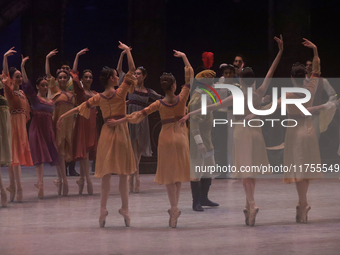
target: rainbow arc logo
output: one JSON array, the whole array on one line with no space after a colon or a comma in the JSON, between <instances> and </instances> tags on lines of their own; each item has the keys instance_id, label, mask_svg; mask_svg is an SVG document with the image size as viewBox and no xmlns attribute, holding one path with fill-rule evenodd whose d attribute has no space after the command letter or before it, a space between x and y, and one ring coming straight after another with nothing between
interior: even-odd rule
<instances>
[{"instance_id":1,"label":"rainbow arc logo","mask_svg":"<svg viewBox=\"0 0 340 255\"><path fill-rule=\"evenodd\" d=\"M220 97L215 89L211 86L201 82L196 82L205 86L209 89L214 92L219 100L219 101L222 106L222 102ZM217 104L215 99L211 92L206 89L201 87L196 87L199 89L204 91L211 97L214 102L215 106Z\"/></svg>"}]
</instances>

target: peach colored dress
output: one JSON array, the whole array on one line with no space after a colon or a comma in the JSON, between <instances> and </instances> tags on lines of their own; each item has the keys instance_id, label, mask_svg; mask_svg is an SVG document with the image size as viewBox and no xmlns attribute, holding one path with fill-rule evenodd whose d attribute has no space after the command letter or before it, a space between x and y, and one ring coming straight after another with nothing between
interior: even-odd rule
<instances>
[{"instance_id":1,"label":"peach colored dress","mask_svg":"<svg viewBox=\"0 0 340 255\"><path fill-rule=\"evenodd\" d=\"M73 160L72 149L72 142L73 144L72 138L74 122L74 116L70 116L64 119L62 127L59 129L56 128L57 123L61 115L74 108L75 104L75 97L74 93L70 92L61 91L56 84L54 76L48 79L49 85L51 92L51 97L55 103L55 106L53 115L53 119L54 131L56 136L56 140L58 152L59 155L65 156L65 160L69 162Z\"/></svg>"},{"instance_id":2,"label":"peach colored dress","mask_svg":"<svg viewBox=\"0 0 340 255\"><path fill-rule=\"evenodd\" d=\"M291 171L284 174L283 182L286 183L298 182L304 180L308 180L316 178L322 178L323 176L322 172L316 172L318 171L310 172L311 168L306 170L304 164L321 164L321 160L318 142L315 132L312 120L312 117L302 117L298 108L295 105L289 104L287 106L288 118L295 119L298 123L296 127L286 128L285 144L284 151L284 166L296 165L297 169L296 171L291 170ZM311 100L303 105L306 108L313 106L313 101L318 82L318 74L313 74L306 88L311 92ZM287 93L287 98L291 99L296 98L300 98L300 95L296 93ZM302 171L297 167L302 164ZM305 95L302 95L303 98Z\"/></svg>"},{"instance_id":3,"label":"peach colored dress","mask_svg":"<svg viewBox=\"0 0 340 255\"><path fill-rule=\"evenodd\" d=\"M159 135L158 148L158 155L157 170L154 182L165 185L177 182L183 182L190 181L190 154L188 134L188 130L186 126L181 127L178 121L185 115L186 105L190 91L190 85L188 84L183 86L181 92L177 97L177 102L171 105L167 104L161 99L153 103L141 111L135 112L127 116L128 121L131 123L139 123L148 115L155 111L159 111L162 122L162 127Z\"/></svg>"},{"instance_id":4,"label":"peach colored dress","mask_svg":"<svg viewBox=\"0 0 340 255\"><path fill-rule=\"evenodd\" d=\"M103 125L98 143L96 159L95 177L100 178L108 174L112 174L125 175L132 174L136 171L136 167L127 123L123 123L118 125L113 128L109 128L106 123ZM133 73L134 72L128 72L125 76L124 81L111 97L107 97L102 94L97 94L85 102L78 106L79 114L88 119L91 116L91 107L99 106L102 112L105 122L111 118L118 119L125 117L126 111L126 99L127 93L133 91L137 81Z\"/></svg>"},{"instance_id":5,"label":"peach colored dress","mask_svg":"<svg viewBox=\"0 0 340 255\"><path fill-rule=\"evenodd\" d=\"M27 166L32 166L33 162L31 156L26 126L26 122L30 119L30 107L27 99L23 91L20 90L16 91L13 90L9 83L9 79L5 83L5 96L8 101L11 117L11 133L12 139L11 143L12 149L12 159L11 166L18 166L22 165Z\"/></svg>"}]
</instances>

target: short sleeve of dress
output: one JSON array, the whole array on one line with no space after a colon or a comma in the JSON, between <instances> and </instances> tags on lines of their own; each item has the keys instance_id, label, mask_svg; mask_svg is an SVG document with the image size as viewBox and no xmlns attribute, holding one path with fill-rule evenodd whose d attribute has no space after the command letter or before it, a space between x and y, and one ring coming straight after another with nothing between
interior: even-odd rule
<instances>
[{"instance_id":1,"label":"short sleeve of dress","mask_svg":"<svg viewBox=\"0 0 340 255\"><path fill-rule=\"evenodd\" d=\"M133 123L134 124L139 123L148 115L158 110L159 110L160 105L160 101L156 101L149 106L140 111L133 112L132 114L126 116L127 119L129 123Z\"/></svg>"},{"instance_id":2,"label":"short sleeve of dress","mask_svg":"<svg viewBox=\"0 0 340 255\"><path fill-rule=\"evenodd\" d=\"M137 83L137 81L136 77L135 77L133 72L130 71L125 75L123 83L121 84L117 90L117 95L124 98L126 97L127 93L133 93L135 87Z\"/></svg>"},{"instance_id":3,"label":"short sleeve of dress","mask_svg":"<svg viewBox=\"0 0 340 255\"><path fill-rule=\"evenodd\" d=\"M88 119L90 116L91 108L99 105L100 98L100 94L97 94L85 102L84 102L79 106L78 107L79 113L82 117L83 116Z\"/></svg>"}]
</instances>

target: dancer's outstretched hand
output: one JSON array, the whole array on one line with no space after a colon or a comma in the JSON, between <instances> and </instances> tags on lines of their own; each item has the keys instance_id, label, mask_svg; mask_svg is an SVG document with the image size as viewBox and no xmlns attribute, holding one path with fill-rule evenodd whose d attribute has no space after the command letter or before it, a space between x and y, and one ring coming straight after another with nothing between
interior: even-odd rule
<instances>
[{"instance_id":1,"label":"dancer's outstretched hand","mask_svg":"<svg viewBox=\"0 0 340 255\"><path fill-rule=\"evenodd\" d=\"M16 53L18 52L13 49L16 47L13 47L5 53L4 56L5 57L11 56L15 53Z\"/></svg>"},{"instance_id":2,"label":"dancer's outstretched hand","mask_svg":"<svg viewBox=\"0 0 340 255\"><path fill-rule=\"evenodd\" d=\"M312 42L305 38L303 38L304 41L302 43L303 45L309 48L314 48L312 49L317 48L315 44L312 43Z\"/></svg>"},{"instance_id":3,"label":"dancer's outstretched hand","mask_svg":"<svg viewBox=\"0 0 340 255\"><path fill-rule=\"evenodd\" d=\"M190 113L187 114L179 120L180 126L183 127L186 123L186 122L189 118L190 117Z\"/></svg>"},{"instance_id":4,"label":"dancer's outstretched hand","mask_svg":"<svg viewBox=\"0 0 340 255\"><path fill-rule=\"evenodd\" d=\"M181 57L185 56L185 53L181 52L182 51L173 50L174 52L174 56L177 57Z\"/></svg>"},{"instance_id":5,"label":"dancer's outstretched hand","mask_svg":"<svg viewBox=\"0 0 340 255\"><path fill-rule=\"evenodd\" d=\"M120 41L119 42L120 45L117 47L123 50L130 50L130 47L129 47L125 44Z\"/></svg>"},{"instance_id":6,"label":"dancer's outstretched hand","mask_svg":"<svg viewBox=\"0 0 340 255\"><path fill-rule=\"evenodd\" d=\"M56 55L58 53L57 49L55 49L51 51L46 57L47 58L49 58Z\"/></svg>"},{"instance_id":7,"label":"dancer's outstretched hand","mask_svg":"<svg viewBox=\"0 0 340 255\"><path fill-rule=\"evenodd\" d=\"M274 39L277 43L280 51L283 51L283 39L282 34L280 34L280 38L279 38L275 36Z\"/></svg>"},{"instance_id":8,"label":"dancer's outstretched hand","mask_svg":"<svg viewBox=\"0 0 340 255\"><path fill-rule=\"evenodd\" d=\"M29 58L29 56L28 56L24 58L23 55L21 55L22 59L21 66L24 66L26 62Z\"/></svg>"},{"instance_id":9,"label":"dancer's outstretched hand","mask_svg":"<svg viewBox=\"0 0 340 255\"><path fill-rule=\"evenodd\" d=\"M85 48L83 49L77 53L77 56L83 55L90 50L87 48Z\"/></svg>"}]
</instances>

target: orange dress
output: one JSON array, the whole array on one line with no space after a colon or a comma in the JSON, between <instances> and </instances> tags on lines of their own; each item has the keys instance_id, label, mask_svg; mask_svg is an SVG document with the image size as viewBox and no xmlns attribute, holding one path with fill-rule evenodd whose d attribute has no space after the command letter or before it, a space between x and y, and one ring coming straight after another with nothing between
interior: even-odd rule
<instances>
[{"instance_id":1,"label":"orange dress","mask_svg":"<svg viewBox=\"0 0 340 255\"><path fill-rule=\"evenodd\" d=\"M311 117L302 117L298 108L294 105L288 103L287 110L289 119L294 119L298 122L297 126L286 128L284 155L284 165L290 167L296 165L296 171L291 170L291 171L284 174L283 182L286 183L298 182L303 180L307 180L317 178L322 178L323 176L322 172L313 171L310 167L306 169L305 163L309 165L313 164L321 164L321 160L318 142ZM313 101L318 82L317 75L313 74L306 88L311 92L311 100L302 105L306 108L313 106ZM286 97L289 99L300 98L300 95L295 93L287 93ZM298 166L302 165L302 171ZM315 170L318 167L315 165Z\"/></svg>"},{"instance_id":2,"label":"orange dress","mask_svg":"<svg viewBox=\"0 0 340 255\"><path fill-rule=\"evenodd\" d=\"M167 104L161 99L153 103L141 111L135 112L127 116L128 121L131 123L139 123L148 115L155 111L159 111L162 122L162 127L159 135L158 148L158 155L157 170L154 182L165 185L177 182L183 182L190 181L190 154L188 134L188 130L186 126L181 127L178 121L185 115L186 105L190 91L190 85L187 84L182 87L182 91L177 97L177 102L171 105Z\"/></svg>"},{"instance_id":3,"label":"orange dress","mask_svg":"<svg viewBox=\"0 0 340 255\"><path fill-rule=\"evenodd\" d=\"M98 143L96 159L95 177L101 178L105 175L110 174L127 175L132 174L136 171L136 167L127 123L123 123L118 125L113 128L109 128L106 123L103 125ZM85 102L78 106L79 114L88 119L91 116L91 107L99 106L102 112L105 122L111 118L118 119L125 117L126 111L126 97L128 92L132 92L137 82L133 72L128 72L125 77L123 82L111 97L107 97L102 94L97 94Z\"/></svg>"},{"instance_id":4,"label":"orange dress","mask_svg":"<svg viewBox=\"0 0 340 255\"><path fill-rule=\"evenodd\" d=\"M31 156L26 126L26 122L30 119L30 107L27 99L23 91L14 91L11 87L8 79L5 83L5 96L8 101L11 117L11 133L12 139L11 143L12 147L12 166L18 166L22 165L27 166L32 166L33 162Z\"/></svg>"},{"instance_id":5,"label":"orange dress","mask_svg":"<svg viewBox=\"0 0 340 255\"><path fill-rule=\"evenodd\" d=\"M69 162L73 160L72 151L72 142L73 144L72 138L74 122L74 116L70 116L64 119L62 127L59 129L56 128L56 126L60 116L65 113L74 108L75 104L75 97L73 93L69 92L61 91L56 84L54 76L48 79L49 85L51 92L51 97L55 103L54 113L53 114L53 119L54 131L56 135L56 139L58 154L65 156L65 160Z\"/></svg>"}]
</instances>

